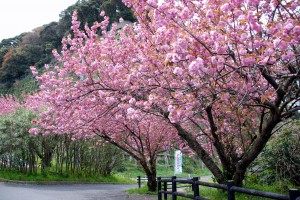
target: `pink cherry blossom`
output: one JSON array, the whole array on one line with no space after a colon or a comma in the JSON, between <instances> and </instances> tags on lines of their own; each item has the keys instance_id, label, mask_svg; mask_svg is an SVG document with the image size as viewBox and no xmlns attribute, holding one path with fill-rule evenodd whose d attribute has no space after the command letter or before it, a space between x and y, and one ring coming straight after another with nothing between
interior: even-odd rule
<instances>
[{"instance_id":1,"label":"pink cherry blossom","mask_svg":"<svg viewBox=\"0 0 300 200\"><path fill-rule=\"evenodd\" d=\"M106 17L94 27L80 30L75 12L72 21L72 29L75 36L64 39L62 52L54 54L60 63L52 72L49 68L43 75L39 75L32 69L37 79L43 85L40 94L44 101L50 104L48 111L39 123L42 127L46 127L52 123L56 124L55 133L75 131L78 136L92 133L103 134L115 143L122 138L128 138L126 145L138 145L126 130L137 130L140 125L150 139L161 138L149 124L152 120L159 124L163 124L162 129L170 129L182 139L203 161L212 172L218 182L223 182L228 178L234 178L237 185L241 184L247 168L261 151L273 133L276 125L288 118L299 109L299 72L298 61L299 31L300 21L298 1L294 0L284 6L275 1L243 1L237 0L228 2L211 0L203 1L156 1L124 0L125 5L130 6L138 19L138 23L126 26L117 32L115 24L110 32L105 30L110 20ZM211 159L210 154L218 155L218 159ZM103 35L99 38L96 33L102 31ZM146 115L145 122L139 121ZM45 116L53 116L50 120Z\"/></svg>"}]
</instances>

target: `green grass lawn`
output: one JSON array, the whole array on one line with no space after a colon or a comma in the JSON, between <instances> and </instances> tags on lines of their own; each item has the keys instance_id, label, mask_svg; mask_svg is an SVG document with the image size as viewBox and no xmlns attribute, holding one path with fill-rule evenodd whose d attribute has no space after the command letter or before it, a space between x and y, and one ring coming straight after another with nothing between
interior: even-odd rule
<instances>
[{"instance_id":1,"label":"green grass lawn","mask_svg":"<svg viewBox=\"0 0 300 200\"><path fill-rule=\"evenodd\" d=\"M144 194L153 195L157 195L157 192L150 192L148 191L148 187L145 185L140 188L135 188L127 190L128 193L131 194Z\"/></svg>"},{"instance_id":2,"label":"green grass lawn","mask_svg":"<svg viewBox=\"0 0 300 200\"><path fill-rule=\"evenodd\" d=\"M114 182L121 183L119 182L126 183L136 183L137 176L146 177L146 176L142 168L135 166L136 165L126 163L126 166L124 170L120 172L120 171L113 172L113 174L109 176L105 177L101 176L91 176L79 175L63 174L53 173L54 169L49 169L47 174L42 174L39 169L36 174L25 174L12 170L0 170L0 177L11 180L32 181L41 181L39 182L48 181L63 181L98 182L108 182L112 183ZM174 175L173 167L157 166L157 176L166 177L170 177ZM184 177L203 176L211 173L206 169L202 171L198 170L192 173L184 172L175 176L179 177Z\"/></svg>"},{"instance_id":3,"label":"green grass lawn","mask_svg":"<svg viewBox=\"0 0 300 200\"><path fill-rule=\"evenodd\" d=\"M129 178L137 178L137 176L146 177L146 176L143 170L140 168L136 166L132 165L127 165L126 168L126 170L121 172L115 172L115 175L122 177ZM211 174L207 168L203 169L205 170L196 170L190 173L183 170L183 173L181 174L176 174L177 177L186 177L184 178L191 177L197 177L209 175ZM173 167L169 167L159 166L157 168L157 177L169 177L174 176L174 171Z\"/></svg>"},{"instance_id":4,"label":"green grass lawn","mask_svg":"<svg viewBox=\"0 0 300 200\"><path fill-rule=\"evenodd\" d=\"M29 181L34 181L42 183L42 182L49 181L60 181L81 182L95 182L116 183L136 183L133 180L115 175L105 176L107 177L101 176L93 176L73 175L63 175L49 172L47 175L39 173L35 174L24 174L19 172L6 170L5 171L1 170L0 171L0 177L6 179L12 180Z\"/></svg>"}]
</instances>

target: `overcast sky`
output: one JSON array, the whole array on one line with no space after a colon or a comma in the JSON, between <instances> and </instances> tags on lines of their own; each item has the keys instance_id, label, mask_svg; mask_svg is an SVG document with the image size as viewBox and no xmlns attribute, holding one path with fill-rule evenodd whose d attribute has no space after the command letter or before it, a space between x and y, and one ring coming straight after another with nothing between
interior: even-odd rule
<instances>
[{"instance_id":1,"label":"overcast sky","mask_svg":"<svg viewBox=\"0 0 300 200\"><path fill-rule=\"evenodd\" d=\"M53 21L58 21L60 12L67 8L69 6L77 2L77 0L0 0L0 40L10 38L18 35L24 32L28 32L36 28L49 23Z\"/></svg>"}]
</instances>

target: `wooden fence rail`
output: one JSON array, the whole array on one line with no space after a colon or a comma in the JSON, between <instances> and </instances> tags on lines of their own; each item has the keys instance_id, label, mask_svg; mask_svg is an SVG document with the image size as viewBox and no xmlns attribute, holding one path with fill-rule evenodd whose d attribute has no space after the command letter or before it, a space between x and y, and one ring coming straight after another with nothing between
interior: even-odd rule
<instances>
[{"instance_id":1,"label":"wooden fence rail","mask_svg":"<svg viewBox=\"0 0 300 200\"><path fill-rule=\"evenodd\" d=\"M210 183L199 181L199 177L194 177L191 179L177 179L175 175L171 178L165 178L159 177L157 178L158 184L158 200L163 200L161 199L167 200L167 195L172 195L172 200L176 200L178 196L179 196L195 200L209 200L200 196L199 185L204 186L221 189L227 191L227 200L235 200L235 193L242 193L254 196L264 197L272 199L283 200L300 200L300 191L297 189L289 189L289 195L286 195L250 189L234 186L234 182L231 180L226 183L228 184L220 184ZM193 194L189 194L177 191L177 184L189 184L193 190ZM166 186L170 185L173 187L169 188Z\"/></svg>"},{"instance_id":2,"label":"wooden fence rail","mask_svg":"<svg viewBox=\"0 0 300 200\"><path fill-rule=\"evenodd\" d=\"M142 183L147 183L148 179L149 178L142 178L141 176L137 176L137 180L138 188L141 188ZM166 183L168 182L164 182L164 187L168 188L167 187L167 185L172 185L172 180L171 178L169 179L165 179L163 180L168 180L169 184ZM178 186L177 184L177 188L187 188L187 187L191 188L191 185L184 184L184 185L182 184ZM188 180L188 178L177 178L177 180L184 180L184 179Z\"/></svg>"},{"instance_id":3,"label":"wooden fence rail","mask_svg":"<svg viewBox=\"0 0 300 200\"><path fill-rule=\"evenodd\" d=\"M142 182L146 182L149 180L146 178L141 178L141 176L137 176L137 180L138 188L142 188L141 187Z\"/></svg>"}]
</instances>

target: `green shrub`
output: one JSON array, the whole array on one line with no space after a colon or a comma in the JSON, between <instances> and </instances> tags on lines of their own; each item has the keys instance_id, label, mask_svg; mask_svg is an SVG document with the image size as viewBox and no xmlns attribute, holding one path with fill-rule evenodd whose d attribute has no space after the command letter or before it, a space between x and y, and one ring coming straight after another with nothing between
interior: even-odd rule
<instances>
[{"instance_id":1,"label":"green shrub","mask_svg":"<svg viewBox=\"0 0 300 200\"><path fill-rule=\"evenodd\" d=\"M290 182L295 185L300 185L300 127L300 120L293 120L288 125L284 126L280 132L276 133L267 145L254 164L252 168L254 171L252 179L257 182L261 182L269 184L273 184L275 182Z\"/></svg>"}]
</instances>

